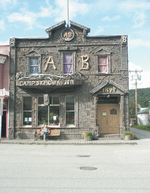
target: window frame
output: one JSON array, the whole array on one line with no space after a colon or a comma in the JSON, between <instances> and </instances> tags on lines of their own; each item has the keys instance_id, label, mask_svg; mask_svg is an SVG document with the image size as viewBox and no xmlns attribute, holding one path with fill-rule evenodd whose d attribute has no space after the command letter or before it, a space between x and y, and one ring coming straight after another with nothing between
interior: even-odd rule
<instances>
[{"instance_id":1,"label":"window frame","mask_svg":"<svg viewBox=\"0 0 150 193\"><path fill-rule=\"evenodd\" d=\"M47 106L48 119L48 126L53 127L60 127L60 96L56 96L56 95L51 96L49 94L48 98L49 96L49 104L48 105L44 105L44 96L40 95L42 96L39 95L37 98L37 123L38 127L42 125L40 125L39 125L38 121L39 123L38 112L39 112L38 109L41 105L41 107ZM50 112L50 107L59 107L59 119L58 117L59 121L59 124L58 125L54 125L50 124L52 125L49 124L50 122L49 118ZM59 99L59 104L52 104L54 103L50 104L50 97L52 98L52 102L54 97L58 97ZM41 97L43 97L43 104L39 104L38 102L38 98ZM43 125L45 124L41 124Z\"/></svg>"},{"instance_id":2,"label":"window frame","mask_svg":"<svg viewBox=\"0 0 150 193\"><path fill-rule=\"evenodd\" d=\"M33 115L32 110L32 101L33 101L31 96L23 96L22 105L22 113L23 111L22 116L22 126L25 127L32 127L33 122L32 115ZM24 113L26 113L27 112L31 113L31 125L24 125ZM24 98L28 98L26 97L31 98L31 110L24 110Z\"/></svg>"},{"instance_id":3,"label":"window frame","mask_svg":"<svg viewBox=\"0 0 150 193\"><path fill-rule=\"evenodd\" d=\"M65 96L65 126L68 127L75 127L76 123L76 118L75 105L75 96L73 95L67 95L69 96ZM73 97L74 99L74 110L67 110L67 99L66 101L67 97ZM74 124L67 124L67 112L73 112L74 114Z\"/></svg>"},{"instance_id":4,"label":"window frame","mask_svg":"<svg viewBox=\"0 0 150 193\"><path fill-rule=\"evenodd\" d=\"M104 74L108 74L109 68L108 70L109 67L108 62L109 60L108 61L108 56L106 55L98 55L97 60L98 58L98 72ZM105 72L101 72L100 70L100 66L105 66L103 65L107 66L107 71ZM106 58L107 62L107 63L99 63L99 58Z\"/></svg>"},{"instance_id":5,"label":"window frame","mask_svg":"<svg viewBox=\"0 0 150 193\"><path fill-rule=\"evenodd\" d=\"M111 54L113 53L106 51L108 50L105 50L102 48L100 49L96 52L95 51L94 57L95 55L95 72L99 74L105 75L110 74L112 73L112 69L111 58ZM107 73L100 72L99 69L99 57L107 57Z\"/></svg>"},{"instance_id":6,"label":"window frame","mask_svg":"<svg viewBox=\"0 0 150 193\"><path fill-rule=\"evenodd\" d=\"M60 65L61 63L60 68L60 72L65 75L71 74L75 73L76 67L75 62L76 64L76 49L67 51L67 49L63 50L62 49L58 50L60 51ZM72 54L72 73L65 73L64 70L64 54Z\"/></svg>"},{"instance_id":7,"label":"window frame","mask_svg":"<svg viewBox=\"0 0 150 193\"><path fill-rule=\"evenodd\" d=\"M71 52L65 53L67 52L63 53L63 73L66 74L72 74L73 72L73 54ZM68 55L70 54L72 57L72 63L65 63L64 59L65 61L65 55L69 54ZM72 72L65 72L65 65L71 65L72 67Z\"/></svg>"},{"instance_id":8,"label":"window frame","mask_svg":"<svg viewBox=\"0 0 150 193\"><path fill-rule=\"evenodd\" d=\"M30 56L28 59L28 66L29 66L28 68L29 70L28 69L29 75L37 75L39 72L39 56ZM35 67L33 66L37 67L37 73L30 73L30 67L32 66ZM33 58L37 59L37 65L30 65L30 60L33 59L35 59Z\"/></svg>"}]
</instances>

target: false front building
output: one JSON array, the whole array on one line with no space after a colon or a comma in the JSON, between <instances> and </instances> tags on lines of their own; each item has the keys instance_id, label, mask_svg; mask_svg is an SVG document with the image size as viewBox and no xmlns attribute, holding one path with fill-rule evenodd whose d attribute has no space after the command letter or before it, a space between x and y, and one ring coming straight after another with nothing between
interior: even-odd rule
<instances>
[{"instance_id":1,"label":"false front building","mask_svg":"<svg viewBox=\"0 0 150 193\"><path fill-rule=\"evenodd\" d=\"M34 134L37 128L40 128L43 124L47 124L53 129L60 129L61 133L60 138L65 139L82 138L83 131L92 130L96 135L113 134L121 134L124 130L129 128L129 117L128 76L128 56L127 35L92 36L88 36L90 29L74 22L70 21L70 27L66 27L66 22L63 21L45 30L48 38L10 38L10 58L11 56L10 65L10 128L9 130L11 138L34 138Z\"/></svg>"},{"instance_id":2,"label":"false front building","mask_svg":"<svg viewBox=\"0 0 150 193\"><path fill-rule=\"evenodd\" d=\"M9 52L10 48L9 45L0 45L0 138L9 138L8 127L9 129L9 107L8 109L9 101Z\"/></svg>"}]
</instances>

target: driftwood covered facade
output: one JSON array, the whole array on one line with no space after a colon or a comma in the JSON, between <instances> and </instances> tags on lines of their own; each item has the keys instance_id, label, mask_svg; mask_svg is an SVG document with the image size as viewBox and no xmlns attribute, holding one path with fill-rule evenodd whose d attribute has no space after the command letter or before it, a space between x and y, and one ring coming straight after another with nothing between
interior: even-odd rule
<instances>
[{"instance_id":1,"label":"driftwood covered facade","mask_svg":"<svg viewBox=\"0 0 150 193\"><path fill-rule=\"evenodd\" d=\"M44 124L48 125L53 129L60 129L61 133L60 138L65 139L69 139L82 138L82 132L90 130L98 136L105 134L120 134L129 127L129 107L128 84L128 40L126 35L101 36L88 36L90 29L74 22L70 21L70 27L66 27L66 22L63 21L45 30L49 37L37 38L11 38L10 41L10 114L10 121L9 134L10 138L34 138L34 132Z\"/></svg>"}]
</instances>

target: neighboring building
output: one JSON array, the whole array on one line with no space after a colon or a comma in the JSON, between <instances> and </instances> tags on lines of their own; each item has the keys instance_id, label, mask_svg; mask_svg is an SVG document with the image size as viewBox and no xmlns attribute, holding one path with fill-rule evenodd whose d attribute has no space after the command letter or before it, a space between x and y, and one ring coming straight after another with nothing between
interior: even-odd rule
<instances>
[{"instance_id":1,"label":"neighboring building","mask_svg":"<svg viewBox=\"0 0 150 193\"><path fill-rule=\"evenodd\" d=\"M61 139L82 138L82 132L90 130L99 135L108 134L121 134L125 129L129 129L129 104L128 81L128 56L127 35L90 36L88 36L90 29L74 22L70 21L70 27L66 27L66 22L63 21L45 30L49 37L25 38L10 38L10 55L11 59L10 68L10 138L34 138L34 134L37 128L44 124L50 125L51 128L61 129Z\"/></svg>"},{"instance_id":2,"label":"neighboring building","mask_svg":"<svg viewBox=\"0 0 150 193\"><path fill-rule=\"evenodd\" d=\"M147 108L140 108L140 111L138 111L137 116L137 124L140 125L149 125L150 123L150 110Z\"/></svg>"},{"instance_id":3,"label":"neighboring building","mask_svg":"<svg viewBox=\"0 0 150 193\"><path fill-rule=\"evenodd\" d=\"M9 91L9 53L10 49L9 45L0 45L0 138L8 138L9 132L8 133L9 121L8 105Z\"/></svg>"}]
</instances>

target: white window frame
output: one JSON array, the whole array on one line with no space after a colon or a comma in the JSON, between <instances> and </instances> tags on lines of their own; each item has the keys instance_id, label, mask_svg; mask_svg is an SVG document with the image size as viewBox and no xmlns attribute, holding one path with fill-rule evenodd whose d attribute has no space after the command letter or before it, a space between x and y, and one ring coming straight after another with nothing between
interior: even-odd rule
<instances>
[{"instance_id":1,"label":"white window frame","mask_svg":"<svg viewBox=\"0 0 150 193\"><path fill-rule=\"evenodd\" d=\"M37 56L30 56L28 60L29 68L29 75L37 75L39 71L39 61L39 57ZM37 63L38 63L37 65L30 65L30 60L34 58L37 59ZM37 73L30 73L30 67L37 67Z\"/></svg>"},{"instance_id":2,"label":"white window frame","mask_svg":"<svg viewBox=\"0 0 150 193\"><path fill-rule=\"evenodd\" d=\"M98 58L98 72L104 74L108 74L109 69L108 68L109 68L108 64L108 56L106 55L100 55L96 58ZM105 66L103 65L107 66L107 70L108 71L104 72L100 71L99 67L101 66ZM99 58L106 58L107 62L107 63L99 63Z\"/></svg>"}]
</instances>

